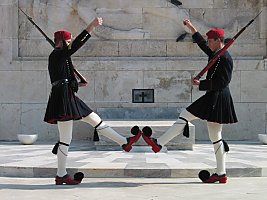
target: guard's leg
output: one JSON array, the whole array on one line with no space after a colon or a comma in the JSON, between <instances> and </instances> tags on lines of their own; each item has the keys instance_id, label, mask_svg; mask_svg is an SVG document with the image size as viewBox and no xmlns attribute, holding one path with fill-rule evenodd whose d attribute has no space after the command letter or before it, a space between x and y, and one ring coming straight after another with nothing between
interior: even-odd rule
<instances>
[{"instance_id":1,"label":"guard's leg","mask_svg":"<svg viewBox=\"0 0 267 200\"><path fill-rule=\"evenodd\" d=\"M88 123L94 127L98 133L114 141L120 145L124 150L128 152L129 151L132 149L132 145L136 142L137 142L141 135L141 132L138 127L133 127L131 131L131 132L134 136L127 138L122 136L115 131L110 127L104 123L101 119L96 113L93 112L86 117L81 120L87 123Z\"/></svg>"},{"instance_id":2,"label":"guard's leg","mask_svg":"<svg viewBox=\"0 0 267 200\"><path fill-rule=\"evenodd\" d=\"M185 109L181 112L181 113L177 121L161 136L157 140L159 144L163 146L165 145L171 140L175 137L182 133L184 133L183 132L187 125L188 126L188 122L189 122L195 119L199 119ZM189 137L190 136L186 134L185 136ZM189 129L189 127L187 127L188 129ZM189 130L185 130L188 131L190 131Z\"/></svg>"},{"instance_id":3,"label":"guard's leg","mask_svg":"<svg viewBox=\"0 0 267 200\"><path fill-rule=\"evenodd\" d=\"M58 161L57 176L62 177L66 175L67 174L66 167L66 163L68 154L69 146L71 142L72 138L72 132L73 122L72 120L70 121L62 122L58 122L59 138L60 138L59 142L60 142L58 147L57 156Z\"/></svg>"},{"instance_id":4,"label":"guard's leg","mask_svg":"<svg viewBox=\"0 0 267 200\"><path fill-rule=\"evenodd\" d=\"M152 150L156 153L160 151L163 145L164 146L165 145L171 140L175 137L183 132L185 136L189 137L189 129L188 122L193 120L197 118L185 109L181 112L181 113L177 121L161 136L157 139L150 137L152 134L152 130L148 127L144 127L143 132L143 137L146 142L151 146L152 146Z\"/></svg>"},{"instance_id":5,"label":"guard's leg","mask_svg":"<svg viewBox=\"0 0 267 200\"><path fill-rule=\"evenodd\" d=\"M211 122L207 122L208 130L210 139L213 144L216 160L217 166L216 173L212 175L205 181L203 182L209 183L213 183L218 181L221 183L226 183L227 181L226 171L225 160L226 156L226 152L229 151L229 148L226 142L222 140L222 133L221 135L223 125L221 124Z\"/></svg>"},{"instance_id":6,"label":"guard's leg","mask_svg":"<svg viewBox=\"0 0 267 200\"><path fill-rule=\"evenodd\" d=\"M66 167L67 155L68 157L69 144L71 143L72 137L72 133L73 121L71 120L72 121L58 122L58 124L59 136L60 140L55 146L53 150L53 153L57 154L57 159L58 163L57 174L55 181L57 185L60 185L64 183L68 185L75 185L81 183L81 182L83 178L83 174L80 172L75 174L73 179L67 174Z\"/></svg>"}]
</instances>

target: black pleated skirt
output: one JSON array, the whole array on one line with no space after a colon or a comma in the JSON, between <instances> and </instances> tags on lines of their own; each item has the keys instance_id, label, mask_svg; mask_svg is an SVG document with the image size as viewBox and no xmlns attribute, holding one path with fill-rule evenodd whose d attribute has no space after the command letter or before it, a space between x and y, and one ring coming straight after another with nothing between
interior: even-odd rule
<instances>
[{"instance_id":1,"label":"black pleated skirt","mask_svg":"<svg viewBox=\"0 0 267 200\"><path fill-rule=\"evenodd\" d=\"M210 122L215 122L221 124L229 124L238 122L235 111L232 98L228 87L227 87L222 90L218 91L209 91L204 95L198 99L189 106L186 109L195 116L203 120L206 120Z\"/></svg>"},{"instance_id":2,"label":"black pleated skirt","mask_svg":"<svg viewBox=\"0 0 267 200\"><path fill-rule=\"evenodd\" d=\"M57 124L57 121L78 120L89 115L92 111L83 101L76 96L75 96L73 92L69 87L68 83L64 83L66 84L62 84L52 87L48 102L44 119L45 122L53 124Z\"/></svg>"}]
</instances>

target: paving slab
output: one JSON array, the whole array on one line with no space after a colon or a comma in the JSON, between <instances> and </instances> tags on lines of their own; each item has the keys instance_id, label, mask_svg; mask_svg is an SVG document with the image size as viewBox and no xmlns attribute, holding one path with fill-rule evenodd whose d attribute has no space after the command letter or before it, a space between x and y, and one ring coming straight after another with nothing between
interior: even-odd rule
<instances>
[{"instance_id":1,"label":"paving slab","mask_svg":"<svg viewBox=\"0 0 267 200\"><path fill-rule=\"evenodd\" d=\"M73 142L70 148L67 165L69 175L79 171L83 172L87 178L129 178L134 177L165 178L197 178L199 170L207 169L212 173L216 168L215 157L212 144L204 143L195 144L193 150L175 151L168 151L156 154L151 152L135 152L113 151L92 151L90 146L85 142ZM5 177L54 177L56 173L57 159L55 155L51 153L54 144L41 144L37 143L33 145L22 145L17 142L0 142L0 176ZM227 155L226 163L227 169L227 175L231 177L267 177L267 146L257 143L229 143L231 149Z\"/></svg>"},{"instance_id":2,"label":"paving slab","mask_svg":"<svg viewBox=\"0 0 267 200\"><path fill-rule=\"evenodd\" d=\"M196 178L85 178L83 182L79 185L72 186L68 185L55 185L51 178L18 178L0 177L0 182L1 200L18 200L22 199L33 200L61 199L72 200L83 199L98 200L102 200L106 199L111 200L125 199L130 200L175 200L179 199L194 200L209 200L213 199L220 200L235 200L239 199L254 200L266 200L266 191L267 177L234 177L230 178L227 184L206 184L202 183Z\"/></svg>"}]
</instances>

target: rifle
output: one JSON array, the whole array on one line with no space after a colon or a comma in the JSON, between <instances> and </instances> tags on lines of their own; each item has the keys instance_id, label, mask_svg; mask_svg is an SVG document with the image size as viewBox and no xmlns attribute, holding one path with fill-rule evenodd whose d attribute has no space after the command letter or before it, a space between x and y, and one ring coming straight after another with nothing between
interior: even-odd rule
<instances>
[{"instance_id":1,"label":"rifle","mask_svg":"<svg viewBox=\"0 0 267 200\"><path fill-rule=\"evenodd\" d=\"M208 62L207 66L203 68L204 69L200 71L193 79L198 80L204 75L204 73L208 71L211 67L212 66L213 66L220 56L224 54L226 51L234 42L248 26L260 15L262 11L260 12L244 27L226 44L223 48L216 53L212 59Z\"/></svg>"},{"instance_id":2,"label":"rifle","mask_svg":"<svg viewBox=\"0 0 267 200\"><path fill-rule=\"evenodd\" d=\"M39 31L45 38L53 48L55 48L55 44L43 31L33 20L30 16L25 13L22 9L18 7L19 9L27 18ZM81 84L88 84L87 80L82 75L79 71L74 68L73 68L75 76L79 78L77 79L79 79Z\"/></svg>"}]
</instances>

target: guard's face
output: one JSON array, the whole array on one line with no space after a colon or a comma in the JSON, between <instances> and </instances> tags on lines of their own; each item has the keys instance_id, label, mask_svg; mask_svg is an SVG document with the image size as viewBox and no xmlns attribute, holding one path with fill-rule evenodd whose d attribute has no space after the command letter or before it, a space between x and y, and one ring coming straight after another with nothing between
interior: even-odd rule
<instances>
[{"instance_id":1,"label":"guard's face","mask_svg":"<svg viewBox=\"0 0 267 200\"><path fill-rule=\"evenodd\" d=\"M72 39L68 39L70 40L65 40L67 45L67 46L71 43Z\"/></svg>"},{"instance_id":2,"label":"guard's face","mask_svg":"<svg viewBox=\"0 0 267 200\"><path fill-rule=\"evenodd\" d=\"M220 39L208 39L208 44L209 48L213 51L217 51L219 49L220 45Z\"/></svg>"}]
</instances>

